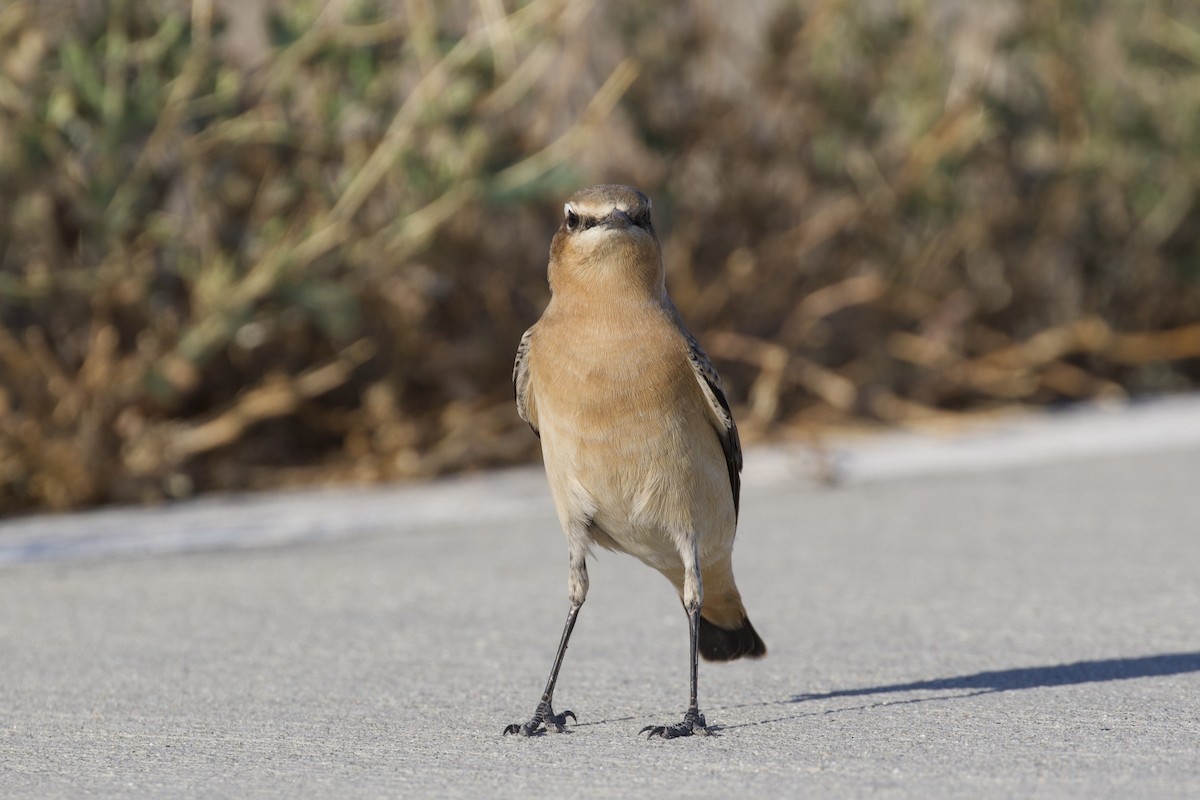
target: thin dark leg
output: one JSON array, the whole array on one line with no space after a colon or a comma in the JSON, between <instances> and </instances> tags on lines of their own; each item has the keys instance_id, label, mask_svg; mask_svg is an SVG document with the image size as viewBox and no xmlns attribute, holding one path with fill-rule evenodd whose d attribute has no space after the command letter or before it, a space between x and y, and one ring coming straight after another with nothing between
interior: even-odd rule
<instances>
[{"instance_id":1,"label":"thin dark leg","mask_svg":"<svg viewBox=\"0 0 1200 800\"><path fill-rule=\"evenodd\" d=\"M503 731L503 735L518 734L529 736L542 732L543 726L546 731L552 729L558 732L565 732L566 718L576 719L575 714L569 710L556 715L552 708L552 699L556 683L568 644L581 604L572 604L567 617L552 669L541 700L532 718L524 724L511 723Z\"/></svg>"},{"instance_id":2,"label":"thin dark leg","mask_svg":"<svg viewBox=\"0 0 1200 800\"><path fill-rule=\"evenodd\" d=\"M698 606L689 612L690 640L690 695L689 712L695 711L699 715L698 706L698 640L700 620L700 607Z\"/></svg>"},{"instance_id":3,"label":"thin dark leg","mask_svg":"<svg viewBox=\"0 0 1200 800\"><path fill-rule=\"evenodd\" d=\"M690 686L689 707L681 724L666 726L648 726L642 729L641 733L649 732L648 738L660 737L666 739L692 735L694 734L707 735L711 733L706 724L705 718L698 708L698 641L701 607L698 605L688 610L690 639Z\"/></svg>"},{"instance_id":4,"label":"thin dark leg","mask_svg":"<svg viewBox=\"0 0 1200 800\"><path fill-rule=\"evenodd\" d=\"M547 682L541 702L547 704L551 703L557 679L574 625L581 605L571 605L565 623L564 628L550 675Z\"/></svg>"}]
</instances>

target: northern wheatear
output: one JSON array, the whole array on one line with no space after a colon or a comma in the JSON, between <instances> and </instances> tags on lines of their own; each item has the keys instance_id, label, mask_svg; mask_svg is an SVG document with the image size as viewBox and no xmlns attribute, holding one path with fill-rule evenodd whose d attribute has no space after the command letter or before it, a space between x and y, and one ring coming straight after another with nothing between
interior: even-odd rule
<instances>
[{"instance_id":1,"label":"northern wheatear","mask_svg":"<svg viewBox=\"0 0 1200 800\"><path fill-rule=\"evenodd\" d=\"M574 623L588 591L586 557L592 544L633 555L666 576L679 592L690 623L690 704L681 724L644 727L651 737L671 738L709 732L697 701L697 655L716 662L766 654L766 647L748 619L733 577L731 558L738 512L742 459L739 438L718 373L685 326L666 291L661 249L650 219L650 199L634 187L600 184L574 194L565 205L564 220L552 240L548 271L551 299L540 320L522 336L512 374L518 412L540 438L548 480L569 550L569 612L544 694L529 722L507 726L503 733L535 734L545 730L563 731L570 712L554 713L552 705L555 684Z\"/></svg>"}]
</instances>

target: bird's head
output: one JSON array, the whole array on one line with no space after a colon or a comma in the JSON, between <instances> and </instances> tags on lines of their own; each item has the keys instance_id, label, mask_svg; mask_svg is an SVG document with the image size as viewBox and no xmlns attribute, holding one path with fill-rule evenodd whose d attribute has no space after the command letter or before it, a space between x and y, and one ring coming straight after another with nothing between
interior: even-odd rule
<instances>
[{"instance_id":1,"label":"bird's head","mask_svg":"<svg viewBox=\"0 0 1200 800\"><path fill-rule=\"evenodd\" d=\"M552 291L578 284L611 292L646 294L655 300L663 295L664 277L660 246L651 221L651 201L643 192L631 186L605 184L589 187L574 194L565 203L563 220L552 241L550 252L549 278Z\"/></svg>"}]
</instances>

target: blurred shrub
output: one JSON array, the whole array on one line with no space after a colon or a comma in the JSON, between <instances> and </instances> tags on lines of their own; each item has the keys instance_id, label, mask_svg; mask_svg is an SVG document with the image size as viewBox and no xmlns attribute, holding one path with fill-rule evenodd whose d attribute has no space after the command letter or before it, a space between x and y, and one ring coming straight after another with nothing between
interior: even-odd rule
<instances>
[{"instance_id":1,"label":"blurred shrub","mask_svg":"<svg viewBox=\"0 0 1200 800\"><path fill-rule=\"evenodd\" d=\"M352 2L76 3L9 2L0 16L0 511L65 507L317 480L373 480L425 475L528 458L537 446L513 413L508 379L515 342L545 304L544 257L565 194L592 180L635 181L653 195L673 296L729 379L747 438L847 419L902 422L944 411L1192 387L1200 377L1200 14L1193 3L847 3L830 0L743 3L598 4L535 0L507 13L498 3Z\"/></svg>"}]
</instances>

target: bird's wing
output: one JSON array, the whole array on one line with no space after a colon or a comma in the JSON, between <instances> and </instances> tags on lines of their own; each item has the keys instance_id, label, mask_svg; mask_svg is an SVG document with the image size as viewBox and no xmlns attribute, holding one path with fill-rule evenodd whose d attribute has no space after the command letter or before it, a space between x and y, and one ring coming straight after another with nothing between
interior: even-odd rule
<instances>
[{"instance_id":1,"label":"bird's wing","mask_svg":"<svg viewBox=\"0 0 1200 800\"><path fill-rule=\"evenodd\" d=\"M517 350L512 377L516 404L519 416L528 423L534 433L540 437L537 421L536 405L531 387L531 376L529 368L529 352L535 326L530 327L523 335Z\"/></svg>"},{"instance_id":2,"label":"bird's wing","mask_svg":"<svg viewBox=\"0 0 1200 800\"><path fill-rule=\"evenodd\" d=\"M719 375L712 363L695 338L684 326L680 316L672 305L670 309L687 344L690 365L711 412L714 426L726 459L735 511L735 516L738 511L740 499L740 472L743 466L743 459L738 432Z\"/></svg>"}]
</instances>

